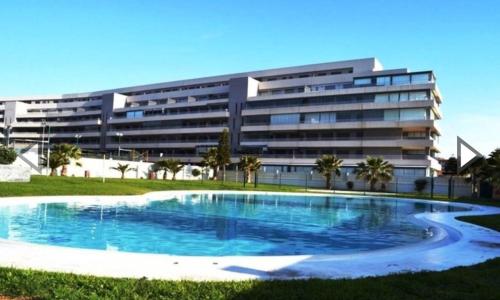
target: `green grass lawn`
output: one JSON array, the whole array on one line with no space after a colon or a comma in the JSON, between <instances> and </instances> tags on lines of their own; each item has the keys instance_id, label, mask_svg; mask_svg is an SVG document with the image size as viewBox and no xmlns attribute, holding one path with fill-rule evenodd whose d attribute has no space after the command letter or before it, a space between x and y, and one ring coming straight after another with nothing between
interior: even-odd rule
<instances>
[{"instance_id":1,"label":"green grass lawn","mask_svg":"<svg viewBox=\"0 0 500 300\"><path fill-rule=\"evenodd\" d=\"M479 299L500 299L500 257L475 266L457 268L442 272L425 272L350 280L311 280L277 281L209 282L143 280L104 278L4 268L0 268L0 294L13 297L26 296L38 299ZM0 197L14 196L65 195L132 195L163 190L199 190L203 189L218 190L244 190L241 183L205 181L159 181L107 179L105 184L99 179L51 177L34 176L31 183L0 183ZM500 215L466 217L460 218L465 221L500 230ZM257 190L272 191L303 192L303 187L296 187L259 184ZM392 196L402 196L415 197L414 193ZM255 190L253 185L247 185L246 190ZM469 201L472 203L491 204L489 203Z\"/></svg>"},{"instance_id":2,"label":"green grass lawn","mask_svg":"<svg viewBox=\"0 0 500 300\"><path fill-rule=\"evenodd\" d=\"M288 300L299 299L382 299L386 300L397 299L475 299L500 299L500 258L470 267L461 267L441 272L424 272L349 280L320 280L268 281L218 282L166 281L155 280L117 279L66 274L19 270L8 268L0 268L0 294L11 296L29 296L38 299L284 299Z\"/></svg>"}]
</instances>

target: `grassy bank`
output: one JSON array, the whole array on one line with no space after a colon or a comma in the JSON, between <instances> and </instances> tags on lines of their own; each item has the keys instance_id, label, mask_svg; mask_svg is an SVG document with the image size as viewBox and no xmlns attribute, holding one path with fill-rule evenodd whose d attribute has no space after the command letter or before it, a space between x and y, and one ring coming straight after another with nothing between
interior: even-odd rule
<instances>
[{"instance_id":1,"label":"grassy bank","mask_svg":"<svg viewBox=\"0 0 500 300\"><path fill-rule=\"evenodd\" d=\"M33 271L27 271L0 267L0 295L15 296L28 296L40 299L284 299L288 300L297 299L444 299L500 299L500 258L474 266L456 268L442 272L426 272L349 280L315 280L269 281L217 282L202 282L117 279Z\"/></svg>"},{"instance_id":2,"label":"grassy bank","mask_svg":"<svg viewBox=\"0 0 500 300\"><path fill-rule=\"evenodd\" d=\"M256 190L253 184L247 184L245 189L241 183L232 182L210 181L203 181L179 180L175 181L167 180L122 179L107 179L104 184L100 178L55 177L33 176L31 182L27 183L0 183L0 197L17 196L65 195L136 195L154 191L171 190L251 190L272 191L295 192L304 191L303 187L283 186L280 189L277 185L259 184Z\"/></svg>"}]
</instances>

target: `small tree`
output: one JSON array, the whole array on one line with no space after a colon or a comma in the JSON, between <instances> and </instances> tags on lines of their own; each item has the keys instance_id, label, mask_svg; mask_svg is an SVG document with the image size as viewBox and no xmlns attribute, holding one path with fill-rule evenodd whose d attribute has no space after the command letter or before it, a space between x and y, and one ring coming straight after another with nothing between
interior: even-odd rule
<instances>
[{"instance_id":1,"label":"small tree","mask_svg":"<svg viewBox=\"0 0 500 300\"><path fill-rule=\"evenodd\" d=\"M443 169L443 174L448 175L456 175L458 171L458 163L457 158L456 158L452 156L445 162Z\"/></svg>"},{"instance_id":2,"label":"small tree","mask_svg":"<svg viewBox=\"0 0 500 300\"><path fill-rule=\"evenodd\" d=\"M331 189L331 180L335 175L340 176L340 169L342 165L342 160L333 155L324 155L320 157L322 158L317 159L315 169L325 178L326 182L326 189Z\"/></svg>"},{"instance_id":3,"label":"small tree","mask_svg":"<svg viewBox=\"0 0 500 300\"><path fill-rule=\"evenodd\" d=\"M372 157L368 156L365 162L358 163L355 172L357 179L363 179L368 182L370 186L370 190L375 190L375 185L379 182L385 182L390 181L393 177L393 166L389 162L385 161L380 157Z\"/></svg>"},{"instance_id":4,"label":"small tree","mask_svg":"<svg viewBox=\"0 0 500 300\"><path fill-rule=\"evenodd\" d=\"M231 162L231 150L229 140L229 131L225 128L220 135L218 143L217 151L216 156L217 164L219 168L222 168L224 177L225 179L226 166L230 164Z\"/></svg>"},{"instance_id":5,"label":"small tree","mask_svg":"<svg viewBox=\"0 0 500 300\"><path fill-rule=\"evenodd\" d=\"M244 173L246 178L246 182L251 184L251 176L253 172L255 172L259 170L261 166L261 162L260 161L257 157L253 156L242 156L240 159L239 166Z\"/></svg>"},{"instance_id":6,"label":"small tree","mask_svg":"<svg viewBox=\"0 0 500 300\"><path fill-rule=\"evenodd\" d=\"M58 167L62 165L61 176L67 176L67 165L69 165L72 159L77 160L81 158L81 149L75 145L63 143L64 144L58 144L54 145L53 150L54 150L51 156L52 160L52 156L56 156L58 160L57 161L59 165ZM49 164L50 166L50 161Z\"/></svg>"},{"instance_id":7,"label":"small tree","mask_svg":"<svg viewBox=\"0 0 500 300\"><path fill-rule=\"evenodd\" d=\"M14 149L6 147L2 145L0 145L0 164L7 165L12 164L16 159L17 158L17 154Z\"/></svg>"},{"instance_id":8,"label":"small tree","mask_svg":"<svg viewBox=\"0 0 500 300\"><path fill-rule=\"evenodd\" d=\"M217 148L213 147L208 149L208 151L204 154L203 155L201 164L204 166L209 168L213 170L213 175L212 179L215 180L217 179L218 167L219 166L217 158Z\"/></svg>"},{"instance_id":9,"label":"small tree","mask_svg":"<svg viewBox=\"0 0 500 300\"><path fill-rule=\"evenodd\" d=\"M137 170L134 168L130 168L130 165L128 164L123 164L118 163L118 166L114 167L112 167L110 168L119 171L121 174L121 179L124 179L126 171L127 172Z\"/></svg>"},{"instance_id":10,"label":"small tree","mask_svg":"<svg viewBox=\"0 0 500 300\"><path fill-rule=\"evenodd\" d=\"M196 177L200 176L201 172L199 169L194 169L191 171L191 175L194 177Z\"/></svg>"},{"instance_id":11,"label":"small tree","mask_svg":"<svg viewBox=\"0 0 500 300\"><path fill-rule=\"evenodd\" d=\"M416 179L414 182L415 186L415 190L419 193L421 193L425 188L427 184L427 179L423 178L419 178L421 179Z\"/></svg>"},{"instance_id":12,"label":"small tree","mask_svg":"<svg viewBox=\"0 0 500 300\"><path fill-rule=\"evenodd\" d=\"M178 159L168 159L166 161L165 159L166 170L170 171L172 174L172 180L175 181L176 179L176 174L182 170L183 166Z\"/></svg>"},{"instance_id":13,"label":"small tree","mask_svg":"<svg viewBox=\"0 0 500 300\"><path fill-rule=\"evenodd\" d=\"M157 171L155 172L162 171L163 171L163 180L166 180L167 178L167 174L168 170L167 168L167 164L166 160L158 160L154 165L153 169Z\"/></svg>"},{"instance_id":14,"label":"small tree","mask_svg":"<svg viewBox=\"0 0 500 300\"><path fill-rule=\"evenodd\" d=\"M497 187L500 187L500 147L492 152L491 152L489 156L486 160L486 164L483 167L482 174L484 179L489 182L493 185Z\"/></svg>"}]
</instances>

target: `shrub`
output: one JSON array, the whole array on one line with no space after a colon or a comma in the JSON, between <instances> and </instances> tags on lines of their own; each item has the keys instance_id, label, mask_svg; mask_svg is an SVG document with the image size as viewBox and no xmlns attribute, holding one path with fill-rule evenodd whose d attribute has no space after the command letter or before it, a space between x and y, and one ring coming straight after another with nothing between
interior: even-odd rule
<instances>
[{"instance_id":1,"label":"shrub","mask_svg":"<svg viewBox=\"0 0 500 300\"><path fill-rule=\"evenodd\" d=\"M13 163L16 159L17 157L17 153L13 150L15 149L4 147L6 146L0 146L0 164L8 165Z\"/></svg>"},{"instance_id":2,"label":"shrub","mask_svg":"<svg viewBox=\"0 0 500 300\"><path fill-rule=\"evenodd\" d=\"M348 190L352 190L354 186L354 183L351 181L347 181L346 184Z\"/></svg>"},{"instance_id":3,"label":"shrub","mask_svg":"<svg viewBox=\"0 0 500 300\"><path fill-rule=\"evenodd\" d=\"M201 172L199 169L193 169L191 172L192 176L196 177L200 176Z\"/></svg>"},{"instance_id":4,"label":"shrub","mask_svg":"<svg viewBox=\"0 0 500 300\"><path fill-rule=\"evenodd\" d=\"M416 179L414 182L415 186L415 190L420 193L424 190L427 184L427 179L423 178L419 178L421 179Z\"/></svg>"}]
</instances>

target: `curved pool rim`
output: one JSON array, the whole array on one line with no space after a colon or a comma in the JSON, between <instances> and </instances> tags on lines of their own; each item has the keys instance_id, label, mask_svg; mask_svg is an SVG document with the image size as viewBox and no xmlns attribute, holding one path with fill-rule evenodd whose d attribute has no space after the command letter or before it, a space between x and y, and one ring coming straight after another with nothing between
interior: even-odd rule
<instances>
[{"instance_id":1,"label":"curved pool rim","mask_svg":"<svg viewBox=\"0 0 500 300\"><path fill-rule=\"evenodd\" d=\"M500 208L466 203L390 197L393 200L444 204L471 209L467 211L451 212L426 212L413 215L419 222L423 222L434 228L434 237L416 243L397 247L347 254L288 255L278 256L185 256L85 249L40 244L0 239L0 266L23 268L102 276L163 279L218 280L318 278L350 278L386 275L392 273L427 270L439 271L459 266L466 266L479 263L500 256L500 232L456 220L456 216L500 214ZM0 198L0 206L6 206L26 204L79 202L91 201L95 203L110 204L121 202L143 203L160 199L195 193L283 195L330 197L337 195L350 198L383 199L388 197L317 193L258 192L240 191L188 190L153 192L136 196L53 196Z\"/></svg>"}]
</instances>

